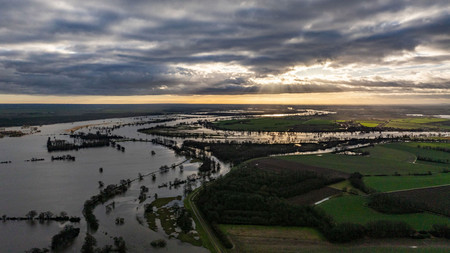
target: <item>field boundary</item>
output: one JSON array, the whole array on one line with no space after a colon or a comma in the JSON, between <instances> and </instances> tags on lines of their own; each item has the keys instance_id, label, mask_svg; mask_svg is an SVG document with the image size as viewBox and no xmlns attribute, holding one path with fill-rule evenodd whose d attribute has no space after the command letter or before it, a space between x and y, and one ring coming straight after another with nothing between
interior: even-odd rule
<instances>
[{"instance_id":1,"label":"field boundary","mask_svg":"<svg viewBox=\"0 0 450 253\"><path fill-rule=\"evenodd\" d=\"M388 193L403 192L407 191L416 190L432 188L442 187L446 186L450 186L450 184L442 184L444 185L429 186L423 187L419 187L406 189L390 191L382 192L384 193Z\"/></svg>"}]
</instances>

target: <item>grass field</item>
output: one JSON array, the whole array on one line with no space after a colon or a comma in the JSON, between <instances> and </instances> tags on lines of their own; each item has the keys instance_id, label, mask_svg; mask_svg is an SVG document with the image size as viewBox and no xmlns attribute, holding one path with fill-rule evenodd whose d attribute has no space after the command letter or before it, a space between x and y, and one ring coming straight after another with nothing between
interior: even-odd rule
<instances>
[{"instance_id":1,"label":"grass field","mask_svg":"<svg viewBox=\"0 0 450 253\"><path fill-rule=\"evenodd\" d=\"M214 123L218 128L226 130L245 131L336 131L341 129L340 125L336 123L346 123L355 128L362 126L372 128L376 127L385 128L393 128L407 130L427 129L430 130L450 130L450 119L424 117L384 119L360 119L352 121L340 119L315 118L295 117L263 117L261 118L257 118L230 120L219 121Z\"/></svg>"},{"instance_id":2,"label":"grass field","mask_svg":"<svg viewBox=\"0 0 450 253\"><path fill-rule=\"evenodd\" d=\"M437 148L435 147L450 149L450 143L433 143L413 142L408 143L394 143L386 145L387 147L408 152L416 156L421 156L441 160L450 159L450 153L447 152L422 148L424 147ZM444 166L449 167L449 165L442 164L439 166ZM421 162L420 160L416 162Z\"/></svg>"},{"instance_id":3,"label":"grass field","mask_svg":"<svg viewBox=\"0 0 450 253\"><path fill-rule=\"evenodd\" d=\"M365 127L377 127L381 124L387 121L381 120L357 120L359 121L355 121Z\"/></svg>"},{"instance_id":4,"label":"grass field","mask_svg":"<svg viewBox=\"0 0 450 253\"><path fill-rule=\"evenodd\" d=\"M449 120L448 119L438 118L434 118L419 117L415 118L395 119L390 120L385 126L385 127L392 128L397 128L410 130L417 129L443 129L447 130L450 129L450 125L448 124Z\"/></svg>"},{"instance_id":5,"label":"grass field","mask_svg":"<svg viewBox=\"0 0 450 253\"><path fill-rule=\"evenodd\" d=\"M446 217L427 213L393 215L380 213L368 207L366 197L360 196L344 196L331 199L319 205L320 208L324 209L326 213L332 216L336 222L349 222L365 224L371 221L382 220L403 221L409 224L417 230L430 230L433 224L450 224L450 219Z\"/></svg>"},{"instance_id":6,"label":"grass field","mask_svg":"<svg viewBox=\"0 0 450 253\"><path fill-rule=\"evenodd\" d=\"M430 176L401 176L375 177L364 177L364 181L367 186L381 192L401 190L407 189L427 187L434 186L450 184L450 173L438 173Z\"/></svg>"},{"instance_id":7,"label":"grass field","mask_svg":"<svg viewBox=\"0 0 450 253\"><path fill-rule=\"evenodd\" d=\"M172 201L175 200L181 200L181 196L177 196L175 197L159 198L151 202L151 206L152 205L157 208L160 208L166 205Z\"/></svg>"},{"instance_id":8,"label":"grass field","mask_svg":"<svg viewBox=\"0 0 450 253\"><path fill-rule=\"evenodd\" d=\"M365 195L365 193L358 189L352 186L349 180L345 180L338 183L333 184L328 186L329 187L343 191L350 192L350 191L355 192L356 192L360 195Z\"/></svg>"},{"instance_id":9,"label":"grass field","mask_svg":"<svg viewBox=\"0 0 450 253\"><path fill-rule=\"evenodd\" d=\"M442 172L443 169L449 165L429 163L425 164L413 163L417 157L413 153L398 149L397 146L390 146L391 144L379 145L372 148L368 148L362 149L370 152L370 156L351 156L335 154L325 154L320 156L314 155L302 155L281 157L279 158L293 161L308 165L333 169L349 173L358 172L364 175L372 175L383 174L392 175L396 172L402 174L432 172Z\"/></svg>"}]
</instances>

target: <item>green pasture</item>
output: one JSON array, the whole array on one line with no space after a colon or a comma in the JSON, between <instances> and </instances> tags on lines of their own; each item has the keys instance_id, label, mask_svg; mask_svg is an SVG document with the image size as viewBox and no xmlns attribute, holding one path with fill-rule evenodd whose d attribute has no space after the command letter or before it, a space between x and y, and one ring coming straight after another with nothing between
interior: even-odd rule
<instances>
[{"instance_id":1,"label":"green pasture","mask_svg":"<svg viewBox=\"0 0 450 253\"><path fill-rule=\"evenodd\" d=\"M386 147L392 148L397 150L401 150L412 154L417 157L420 156L440 160L446 160L450 159L450 153L442 151L430 149L426 149L422 147L428 147L437 148L435 147L450 149L450 143L433 143L413 142L408 143L394 143L386 145ZM449 164L433 163L438 166L442 166L449 167ZM416 162L421 162L420 160Z\"/></svg>"},{"instance_id":2,"label":"green pasture","mask_svg":"<svg viewBox=\"0 0 450 253\"><path fill-rule=\"evenodd\" d=\"M308 165L329 168L349 173L358 172L364 175L377 175L382 174L391 175L398 173L403 175L411 173L425 173L429 171L433 173L442 172L443 168L441 165L429 164L413 163L416 159L415 155L409 152L393 148L387 145L377 145L379 146L364 148L363 150L371 152L369 156L353 156L337 154L309 155L283 156L278 158L293 161Z\"/></svg>"},{"instance_id":3,"label":"green pasture","mask_svg":"<svg viewBox=\"0 0 450 253\"><path fill-rule=\"evenodd\" d=\"M365 127L376 127L385 122L387 121L379 120L359 120L357 121L356 122Z\"/></svg>"},{"instance_id":4,"label":"green pasture","mask_svg":"<svg viewBox=\"0 0 450 253\"><path fill-rule=\"evenodd\" d=\"M425 128L430 129L439 129L437 128L446 129L450 129L450 125L448 123L449 119L436 118L418 117L416 118L393 119L392 118L385 126L385 127L392 128L399 128L409 130Z\"/></svg>"},{"instance_id":5,"label":"green pasture","mask_svg":"<svg viewBox=\"0 0 450 253\"><path fill-rule=\"evenodd\" d=\"M427 230L431 229L433 224L450 224L450 219L446 217L427 213L405 214L386 214L375 211L367 206L367 198L362 196L343 196L341 197L333 198L319 205L326 213L333 217L335 221L339 223L346 222L365 224L372 221L382 220L403 221L407 223L417 230Z\"/></svg>"},{"instance_id":6,"label":"green pasture","mask_svg":"<svg viewBox=\"0 0 450 253\"><path fill-rule=\"evenodd\" d=\"M420 188L450 184L450 173L438 173L428 176L394 176L380 177L376 176L368 177L364 177L364 181L367 186L381 192L393 191L409 189Z\"/></svg>"}]
</instances>

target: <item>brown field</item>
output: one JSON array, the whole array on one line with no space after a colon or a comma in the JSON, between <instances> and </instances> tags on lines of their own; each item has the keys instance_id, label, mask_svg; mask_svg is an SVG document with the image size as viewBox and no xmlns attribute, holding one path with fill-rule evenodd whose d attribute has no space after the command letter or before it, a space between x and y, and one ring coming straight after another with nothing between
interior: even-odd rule
<instances>
[{"instance_id":1,"label":"brown field","mask_svg":"<svg viewBox=\"0 0 450 253\"><path fill-rule=\"evenodd\" d=\"M229 252L295 252L299 249L305 247L318 247L322 245L328 245L331 244L324 240L318 232L313 229L308 228L290 227L250 226L234 225L228 225L222 226L221 227L229 236L235 247Z\"/></svg>"},{"instance_id":2,"label":"brown field","mask_svg":"<svg viewBox=\"0 0 450 253\"><path fill-rule=\"evenodd\" d=\"M448 185L446 186L431 187L425 188L399 191L388 193L394 196L406 199L419 204L422 208L428 211L448 216L450 217L450 186Z\"/></svg>"},{"instance_id":3,"label":"brown field","mask_svg":"<svg viewBox=\"0 0 450 253\"><path fill-rule=\"evenodd\" d=\"M312 205L317 202L331 196L333 196L342 192L340 190L328 187L323 187L323 188L311 191L305 194L295 196L288 199L287 200L289 203L299 205Z\"/></svg>"},{"instance_id":4,"label":"brown field","mask_svg":"<svg viewBox=\"0 0 450 253\"><path fill-rule=\"evenodd\" d=\"M273 158L261 158L263 159L258 159L250 162L250 165L257 167L264 170L271 171L279 173L285 171L303 171L314 172L319 175L331 178L348 178L350 174L326 168L307 165L291 161Z\"/></svg>"},{"instance_id":5,"label":"brown field","mask_svg":"<svg viewBox=\"0 0 450 253\"><path fill-rule=\"evenodd\" d=\"M397 252L448 252L450 245L445 239L429 239L419 240L403 238L389 239L365 239L349 244L333 244L326 241L317 230L311 228L297 227L259 226L247 225L220 225L220 227L229 237L234 245L234 248L227 251L234 253L271 253L275 252L280 253L306 252L325 253L346 252L350 253L383 252L388 252L392 253Z\"/></svg>"}]
</instances>

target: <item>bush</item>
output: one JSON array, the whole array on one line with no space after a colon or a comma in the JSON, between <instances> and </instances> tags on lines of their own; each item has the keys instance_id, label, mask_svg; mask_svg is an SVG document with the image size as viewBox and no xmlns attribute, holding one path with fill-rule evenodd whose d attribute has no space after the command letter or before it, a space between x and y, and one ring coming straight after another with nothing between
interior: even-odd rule
<instances>
[{"instance_id":1,"label":"bush","mask_svg":"<svg viewBox=\"0 0 450 253\"><path fill-rule=\"evenodd\" d=\"M433 225L432 229L430 232L433 236L443 238L450 239L450 228L448 225L444 225L437 224Z\"/></svg>"},{"instance_id":2,"label":"bush","mask_svg":"<svg viewBox=\"0 0 450 253\"><path fill-rule=\"evenodd\" d=\"M351 174L349 178L349 181L352 186L360 190L365 193L369 194L374 192L374 190L366 186L362 178L364 177L358 172L354 172L356 173Z\"/></svg>"},{"instance_id":3,"label":"bush","mask_svg":"<svg viewBox=\"0 0 450 253\"><path fill-rule=\"evenodd\" d=\"M325 233L326 238L330 241L332 242L343 243L363 238L365 235L365 227L359 224L349 223L341 223L334 227L330 230L326 232Z\"/></svg>"},{"instance_id":4,"label":"bush","mask_svg":"<svg viewBox=\"0 0 450 253\"><path fill-rule=\"evenodd\" d=\"M380 212L384 213L395 214L399 214L416 213L420 212L415 206L414 204L407 200L402 199L386 194L374 194L369 197L369 201L368 206Z\"/></svg>"},{"instance_id":5,"label":"bush","mask_svg":"<svg viewBox=\"0 0 450 253\"><path fill-rule=\"evenodd\" d=\"M54 250L63 249L70 245L74 239L79 235L80 229L78 228L74 228L74 227L70 225L66 225L63 230L59 233L52 237L51 249Z\"/></svg>"},{"instance_id":6,"label":"bush","mask_svg":"<svg viewBox=\"0 0 450 253\"><path fill-rule=\"evenodd\" d=\"M412 235L415 231L410 225L404 222L394 221L380 220L382 221L369 222L366 226L367 231L367 235L374 238L387 238L404 237L408 237Z\"/></svg>"},{"instance_id":7,"label":"bush","mask_svg":"<svg viewBox=\"0 0 450 253\"><path fill-rule=\"evenodd\" d=\"M97 245L97 241L96 240L91 234L87 233L85 239L85 241L81 249L81 252L84 253L94 253L95 251L95 246Z\"/></svg>"},{"instance_id":8,"label":"bush","mask_svg":"<svg viewBox=\"0 0 450 253\"><path fill-rule=\"evenodd\" d=\"M177 216L176 222L177 226L181 228L184 233L187 233L193 229L192 225L192 221L189 213L184 209L183 208L178 217Z\"/></svg>"},{"instance_id":9,"label":"bush","mask_svg":"<svg viewBox=\"0 0 450 253\"><path fill-rule=\"evenodd\" d=\"M151 246L155 247L156 248L161 248L165 247L167 243L166 242L164 239L158 239L156 240L155 240L151 242Z\"/></svg>"}]
</instances>

